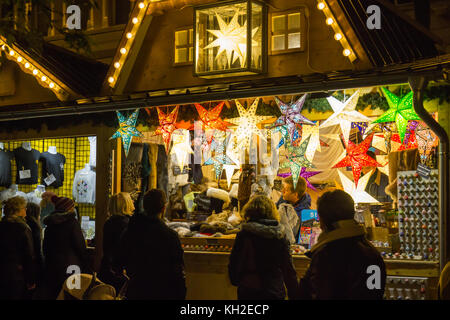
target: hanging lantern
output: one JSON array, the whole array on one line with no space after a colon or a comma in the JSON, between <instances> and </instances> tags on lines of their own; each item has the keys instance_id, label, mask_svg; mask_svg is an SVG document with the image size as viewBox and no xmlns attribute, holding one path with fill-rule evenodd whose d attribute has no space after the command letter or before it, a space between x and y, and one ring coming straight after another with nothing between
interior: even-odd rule
<instances>
[{"instance_id":1,"label":"hanging lantern","mask_svg":"<svg viewBox=\"0 0 450 320\"><path fill-rule=\"evenodd\" d=\"M205 78L213 78L229 76L238 76L265 73L267 59L266 40L266 33L267 9L265 4L258 1L236 1L224 3L217 3L199 6L194 8L194 75Z\"/></svg>"}]
</instances>

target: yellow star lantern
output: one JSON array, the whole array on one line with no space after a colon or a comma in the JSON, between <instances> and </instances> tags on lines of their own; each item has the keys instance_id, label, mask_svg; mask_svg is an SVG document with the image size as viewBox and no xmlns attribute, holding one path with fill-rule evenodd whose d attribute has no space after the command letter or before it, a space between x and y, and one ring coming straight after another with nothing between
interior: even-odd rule
<instances>
[{"instance_id":1,"label":"yellow star lantern","mask_svg":"<svg viewBox=\"0 0 450 320\"><path fill-rule=\"evenodd\" d=\"M216 47L220 47L219 48L215 58L217 60L224 51L227 58L228 66L231 66L238 58L240 61L240 66L244 68L246 61L246 53L247 39L246 35L247 27L247 23L246 21L242 27L238 21L239 15L239 11L236 12L231 20L228 24L222 19L220 15L216 13L216 18L219 25L219 30L213 30L207 29L208 32L218 38L205 47L204 50ZM257 28L252 29L252 46L257 46L258 44L253 38L253 37L258 30L258 26Z\"/></svg>"},{"instance_id":2,"label":"yellow star lantern","mask_svg":"<svg viewBox=\"0 0 450 320\"><path fill-rule=\"evenodd\" d=\"M378 203L378 201L367 193L365 189L370 177L373 173L374 170L366 174L361 178L359 180L357 188L353 181L345 176L339 169L338 171L344 190L351 195L355 203Z\"/></svg>"},{"instance_id":3,"label":"yellow star lantern","mask_svg":"<svg viewBox=\"0 0 450 320\"><path fill-rule=\"evenodd\" d=\"M247 110L240 104L238 100L235 100L236 106L238 110L240 117L238 118L228 119L227 121L232 123L238 125L238 126L235 132L238 147L246 149L249 148L252 137L254 133L262 138L265 138L261 131L257 126L258 123L268 118L264 116L256 116L256 111L260 98L256 98L251 105Z\"/></svg>"},{"instance_id":4,"label":"yellow star lantern","mask_svg":"<svg viewBox=\"0 0 450 320\"><path fill-rule=\"evenodd\" d=\"M187 155L194 153L190 145L190 139L189 130L183 129L178 129L173 132L172 139L173 144L170 152L176 154L177 159L177 163L180 168L181 173L187 161Z\"/></svg>"}]
</instances>

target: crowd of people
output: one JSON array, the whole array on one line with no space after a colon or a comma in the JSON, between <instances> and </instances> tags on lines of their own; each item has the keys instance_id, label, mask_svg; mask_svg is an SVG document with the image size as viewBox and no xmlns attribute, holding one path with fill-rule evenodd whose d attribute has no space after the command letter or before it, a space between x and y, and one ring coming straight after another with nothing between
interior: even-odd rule
<instances>
[{"instance_id":1,"label":"crowd of people","mask_svg":"<svg viewBox=\"0 0 450 320\"><path fill-rule=\"evenodd\" d=\"M312 260L303 278L298 280L290 250L291 238L298 237L301 210L310 206L311 199L305 191L306 185L302 177L294 190L291 178L283 182L282 199L276 204L266 195L254 194L240 211L244 221L237 235L229 258L228 273L231 284L237 287L237 296L239 300L296 299L382 299L386 280L386 269L382 257L366 238L365 229L354 220L354 202L350 195L338 189L325 192L317 199L317 210L322 231L317 242L306 254ZM67 267L71 265L80 266L82 273L92 273L87 258L85 241L74 209L75 203L70 199L46 193L40 206L29 204L22 197L15 197L5 201L3 209L4 217L0 223L0 299L55 299L68 276ZM161 299L176 300L185 299L187 291L184 268L183 251L178 234L166 225L164 215L167 204L166 194L161 190L153 189L144 194L143 211L137 213L129 193L123 192L111 196L108 207L109 217L104 225L103 240L103 255L98 277L103 282L112 286L118 292L126 285L126 298L131 299ZM51 206L50 214L42 220L40 214L42 206ZM378 270L378 279L369 279L374 265ZM46 227L41 240L41 220Z\"/></svg>"}]
</instances>

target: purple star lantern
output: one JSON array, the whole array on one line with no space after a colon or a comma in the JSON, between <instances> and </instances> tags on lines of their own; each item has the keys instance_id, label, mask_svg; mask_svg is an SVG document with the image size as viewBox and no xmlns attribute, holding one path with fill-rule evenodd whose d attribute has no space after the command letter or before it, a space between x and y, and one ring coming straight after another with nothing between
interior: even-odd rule
<instances>
[{"instance_id":1,"label":"purple star lantern","mask_svg":"<svg viewBox=\"0 0 450 320\"><path fill-rule=\"evenodd\" d=\"M305 94L295 102L290 104L286 104L276 97L275 96L275 100L282 114L278 119L274 122L273 127L286 126L292 143L295 139L295 135L297 130L297 125L307 124L310 125L314 125L314 123L302 115L301 116L301 111L305 102L307 94Z\"/></svg>"},{"instance_id":2,"label":"purple star lantern","mask_svg":"<svg viewBox=\"0 0 450 320\"><path fill-rule=\"evenodd\" d=\"M320 171L311 171L307 172L305 167L303 167L301 168L300 177L306 178L305 179L307 183L307 187L315 191L317 191L317 189L310 183L308 179L313 176L318 174L322 172ZM284 178L288 177L292 175L289 171L288 173L280 173L276 175L283 178Z\"/></svg>"}]
</instances>

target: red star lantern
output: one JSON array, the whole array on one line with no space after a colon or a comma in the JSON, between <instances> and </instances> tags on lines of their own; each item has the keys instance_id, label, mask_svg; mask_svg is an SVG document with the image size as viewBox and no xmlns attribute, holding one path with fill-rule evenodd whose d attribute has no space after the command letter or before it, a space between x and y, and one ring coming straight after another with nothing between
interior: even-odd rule
<instances>
[{"instance_id":1,"label":"red star lantern","mask_svg":"<svg viewBox=\"0 0 450 320\"><path fill-rule=\"evenodd\" d=\"M195 106L199 115L200 119L202 123L202 129L206 132L208 144L212 143L211 142L214 130L215 129L222 131L226 131L231 124L223 120L219 117L225 102L222 101L212 109L207 111L202 105L195 103Z\"/></svg>"},{"instance_id":2,"label":"red star lantern","mask_svg":"<svg viewBox=\"0 0 450 320\"><path fill-rule=\"evenodd\" d=\"M163 140L165 145L166 154L168 154L171 140L171 136L173 132L177 129L176 119L178 114L179 106L176 106L170 113L166 114L158 107L157 108L159 122L160 124L156 130L154 135L162 135ZM147 113L148 113L150 117L150 109L146 108Z\"/></svg>"},{"instance_id":3,"label":"red star lantern","mask_svg":"<svg viewBox=\"0 0 450 320\"><path fill-rule=\"evenodd\" d=\"M350 166L352 167L353 175L355 183L355 186L357 186L361 171L363 167L380 167L381 165L372 158L367 155L366 153L370 147L373 138L373 134L370 134L364 141L357 145L349 140L347 147L347 156L337 163L333 168L347 167Z\"/></svg>"},{"instance_id":4,"label":"red star lantern","mask_svg":"<svg viewBox=\"0 0 450 320\"><path fill-rule=\"evenodd\" d=\"M400 151L405 150L418 148L418 143L417 141L415 132L411 132L411 133L408 139L405 139L402 144L400 139L400 135L397 133L393 134L391 138L391 142L392 141L402 145L396 150L394 151Z\"/></svg>"}]
</instances>

